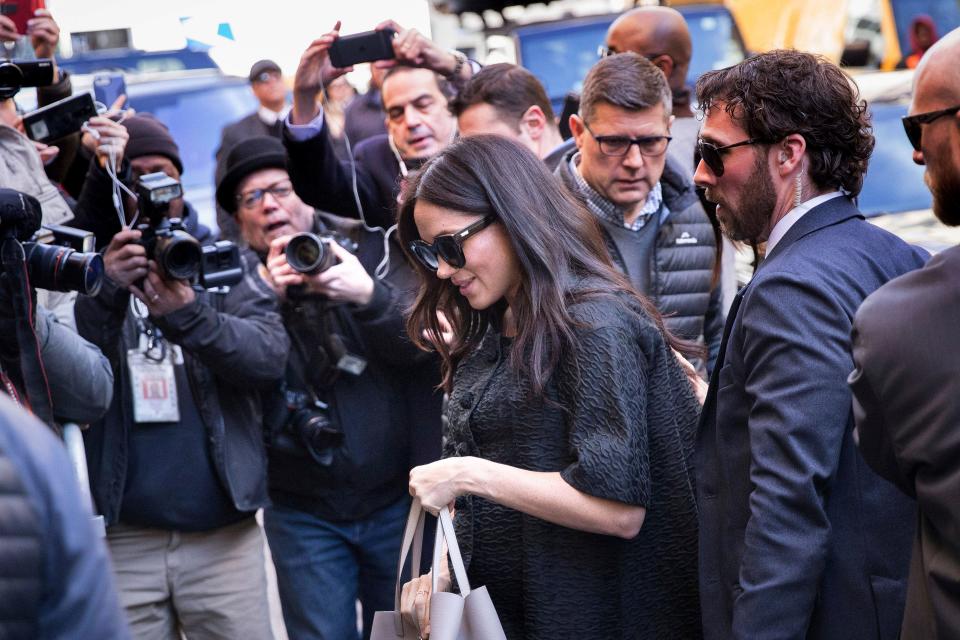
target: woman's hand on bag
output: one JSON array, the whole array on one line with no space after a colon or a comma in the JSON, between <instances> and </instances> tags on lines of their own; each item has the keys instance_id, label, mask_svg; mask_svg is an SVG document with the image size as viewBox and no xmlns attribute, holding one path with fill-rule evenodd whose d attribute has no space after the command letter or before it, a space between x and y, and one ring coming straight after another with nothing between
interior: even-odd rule
<instances>
[{"instance_id":1,"label":"woman's hand on bag","mask_svg":"<svg viewBox=\"0 0 960 640\"><path fill-rule=\"evenodd\" d=\"M406 626L417 629L422 638L427 638L430 631L429 627L431 587L431 574L427 573L412 580L404 585L401 592L401 615Z\"/></svg>"},{"instance_id":2,"label":"woman's hand on bag","mask_svg":"<svg viewBox=\"0 0 960 640\"><path fill-rule=\"evenodd\" d=\"M468 457L453 457L413 468L410 473L409 490L410 494L419 499L424 509L436 516L444 505L452 508L453 502L457 497L466 493L472 479L472 472L479 459Z\"/></svg>"},{"instance_id":3,"label":"woman's hand on bag","mask_svg":"<svg viewBox=\"0 0 960 640\"><path fill-rule=\"evenodd\" d=\"M430 602L432 594L432 572L412 580L404 585L401 592L401 615L406 625L418 629L422 638L428 638L430 633ZM438 581L438 590L442 592L450 589L451 583L448 564L444 561L441 565Z\"/></svg>"}]
</instances>

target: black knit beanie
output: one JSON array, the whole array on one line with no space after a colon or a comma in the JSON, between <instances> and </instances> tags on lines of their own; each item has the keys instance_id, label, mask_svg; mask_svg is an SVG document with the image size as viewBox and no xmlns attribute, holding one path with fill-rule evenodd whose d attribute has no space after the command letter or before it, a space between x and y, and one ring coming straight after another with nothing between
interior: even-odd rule
<instances>
[{"instance_id":1,"label":"black knit beanie","mask_svg":"<svg viewBox=\"0 0 960 640\"><path fill-rule=\"evenodd\" d=\"M147 155L161 155L170 159L182 175L183 167L179 154L179 150L167 127L152 115L147 113L141 113L122 121L129 134L129 138L124 155L131 159Z\"/></svg>"}]
</instances>

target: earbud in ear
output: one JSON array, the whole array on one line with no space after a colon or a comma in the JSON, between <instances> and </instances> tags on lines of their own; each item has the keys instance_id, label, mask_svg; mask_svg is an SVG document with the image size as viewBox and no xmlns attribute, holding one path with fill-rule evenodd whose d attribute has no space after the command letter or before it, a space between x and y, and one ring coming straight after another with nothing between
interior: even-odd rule
<instances>
[{"instance_id":1,"label":"earbud in ear","mask_svg":"<svg viewBox=\"0 0 960 640\"><path fill-rule=\"evenodd\" d=\"M779 161L781 164L786 162L787 159L785 154L784 153L780 153L779 156Z\"/></svg>"}]
</instances>

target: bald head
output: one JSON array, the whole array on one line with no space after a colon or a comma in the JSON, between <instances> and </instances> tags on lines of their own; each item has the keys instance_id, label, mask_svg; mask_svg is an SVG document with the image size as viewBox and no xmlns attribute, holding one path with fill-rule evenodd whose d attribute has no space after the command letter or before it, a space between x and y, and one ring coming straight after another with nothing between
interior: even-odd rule
<instances>
[{"instance_id":1,"label":"bald head","mask_svg":"<svg viewBox=\"0 0 960 640\"><path fill-rule=\"evenodd\" d=\"M933 212L943 222L952 226L960 226L960 142L960 112L950 111L960 105L960 66L956 62L960 57L960 29L956 29L942 38L925 53L916 71L914 92L909 111L910 115L930 114L934 116L915 129L920 148L913 153L914 161L925 166L925 181L933 196Z\"/></svg>"},{"instance_id":2,"label":"bald head","mask_svg":"<svg viewBox=\"0 0 960 640\"><path fill-rule=\"evenodd\" d=\"M930 110L960 105L960 65L956 64L960 57L960 27L947 34L927 50L916 70L914 98L914 102L923 102L922 110Z\"/></svg>"},{"instance_id":3,"label":"bald head","mask_svg":"<svg viewBox=\"0 0 960 640\"><path fill-rule=\"evenodd\" d=\"M692 52L692 45L689 30L683 16L675 9L659 6L649 6L636 8L626 12L616 19L607 31L606 44L609 49L618 53L631 51L646 57L663 70L673 91L681 90L684 86Z\"/></svg>"}]
</instances>

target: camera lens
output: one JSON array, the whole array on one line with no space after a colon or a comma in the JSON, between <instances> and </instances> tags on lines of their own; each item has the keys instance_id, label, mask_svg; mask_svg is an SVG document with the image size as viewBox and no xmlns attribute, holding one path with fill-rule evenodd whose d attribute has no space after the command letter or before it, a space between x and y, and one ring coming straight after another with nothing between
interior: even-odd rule
<instances>
[{"instance_id":1,"label":"camera lens","mask_svg":"<svg viewBox=\"0 0 960 640\"><path fill-rule=\"evenodd\" d=\"M23 243L27 257L28 271L31 283L36 288L58 291L76 291L82 294L93 296L99 292L104 272L103 258L97 253L81 253L67 247L34 243Z\"/></svg>"},{"instance_id":2,"label":"camera lens","mask_svg":"<svg viewBox=\"0 0 960 640\"><path fill-rule=\"evenodd\" d=\"M332 463L334 450L342 444L344 435L329 419L324 413L307 408L303 408L294 411L291 415L289 424L291 428L311 456L320 464L326 466Z\"/></svg>"},{"instance_id":3,"label":"camera lens","mask_svg":"<svg viewBox=\"0 0 960 640\"><path fill-rule=\"evenodd\" d=\"M285 250L285 254L288 264L295 270L301 273L313 275L322 272L337 263L336 257L325 241L315 234L309 233L299 233L292 237Z\"/></svg>"},{"instance_id":4,"label":"camera lens","mask_svg":"<svg viewBox=\"0 0 960 640\"><path fill-rule=\"evenodd\" d=\"M199 271L202 258L202 252L199 242L187 233L178 229L168 234L158 238L155 247L154 258L164 273L171 278L179 280L187 280L196 276Z\"/></svg>"}]
</instances>

